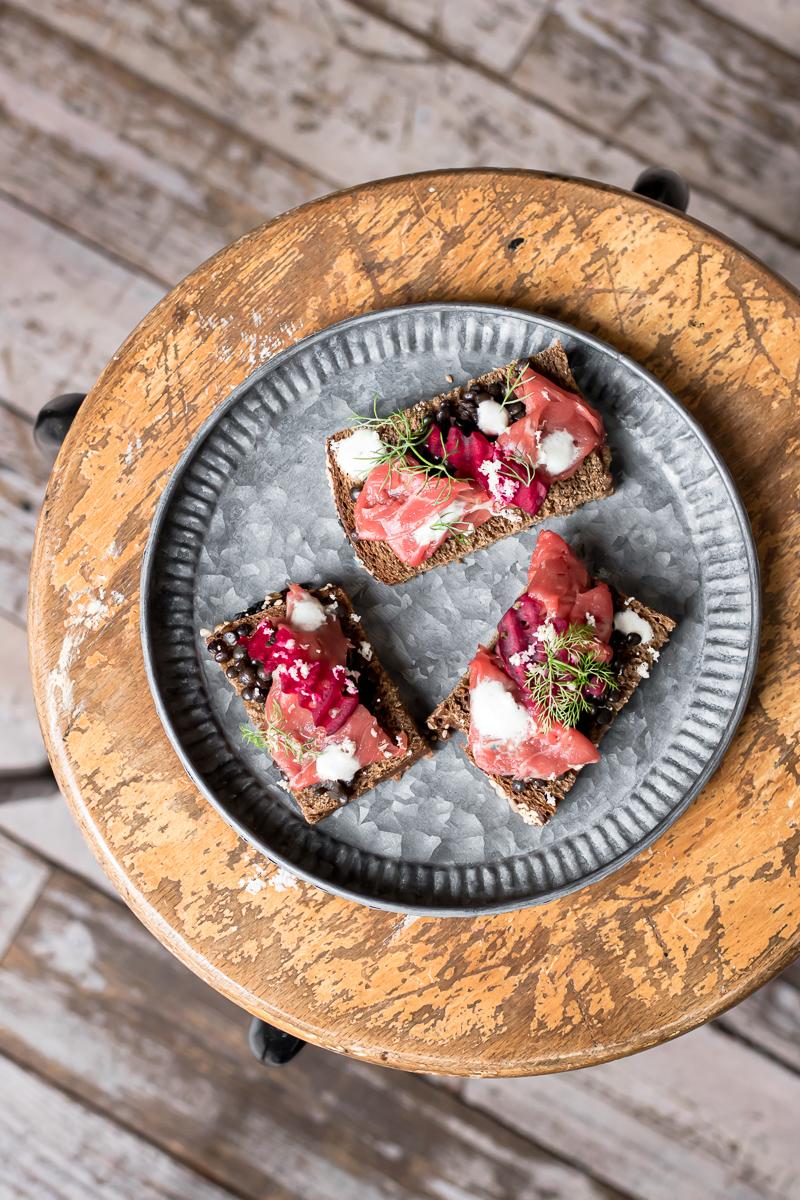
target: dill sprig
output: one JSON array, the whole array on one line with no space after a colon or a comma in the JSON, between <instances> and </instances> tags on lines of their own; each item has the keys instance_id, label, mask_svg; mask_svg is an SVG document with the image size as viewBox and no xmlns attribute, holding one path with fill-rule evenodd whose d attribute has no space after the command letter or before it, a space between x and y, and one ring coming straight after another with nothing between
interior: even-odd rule
<instances>
[{"instance_id":1,"label":"dill sprig","mask_svg":"<svg viewBox=\"0 0 800 1200\"><path fill-rule=\"evenodd\" d=\"M437 519L430 524L431 531L446 534L459 542L465 541L474 531L474 525L460 517L454 516L445 510Z\"/></svg>"},{"instance_id":2,"label":"dill sprig","mask_svg":"<svg viewBox=\"0 0 800 1200\"><path fill-rule=\"evenodd\" d=\"M423 476L427 479L442 481L442 492L434 498L439 502L448 501L452 492L452 485L458 478L448 467L446 449L441 459L432 458L426 444L432 428L432 421L429 417L418 420L407 410L401 410L383 417L377 414L378 394L373 399L373 416L354 415L354 424L375 429L380 435L384 448L378 455L370 456L369 461L373 467L388 466L387 480L391 480L392 471L401 469L411 474Z\"/></svg>"},{"instance_id":3,"label":"dill sprig","mask_svg":"<svg viewBox=\"0 0 800 1200\"><path fill-rule=\"evenodd\" d=\"M501 407L505 407L516 399L515 393L516 389L522 382L528 363L524 361L520 367L517 376L513 379L513 364L509 365L506 370L505 379L505 393L500 401Z\"/></svg>"},{"instance_id":4,"label":"dill sprig","mask_svg":"<svg viewBox=\"0 0 800 1200\"><path fill-rule=\"evenodd\" d=\"M618 686L615 676L607 664L599 660L593 649L595 634L589 625L571 625L563 634L554 633L540 644L546 660L530 664L526 673L526 684L540 712L539 723L543 731L547 732L555 722L570 729L575 727L583 715L591 710L592 700L583 693L589 684L602 683L609 689L616 690Z\"/></svg>"},{"instance_id":5,"label":"dill sprig","mask_svg":"<svg viewBox=\"0 0 800 1200\"><path fill-rule=\"evenodd\" d=\"M240 725L240 733L244 741L252 747L270 753L274 758L276 749L299 764L321 750L319 734L302 742L292 734L283 723L283 716L277 701L273 701L267 725L259 730L244 724Z\"/></svg>"}]
</instances>

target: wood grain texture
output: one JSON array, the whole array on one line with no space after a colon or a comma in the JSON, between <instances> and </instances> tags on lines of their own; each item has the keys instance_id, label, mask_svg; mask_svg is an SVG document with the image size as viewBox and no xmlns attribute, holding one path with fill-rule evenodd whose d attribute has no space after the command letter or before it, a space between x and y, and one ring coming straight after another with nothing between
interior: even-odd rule
<instances>
[{"instance_id":1,"label":"wood grain texture","mask_svg":"<svg viewBox=\"0 0 800 1200\"><path fill-rule=\"evenodd\" d=\"M507 1126L528 1133L533 1129L546 1145L592 1171L594 1175L643 1200L774 1200L794 1199L800 1191L800 1163L797 1152L797 1113L800 1109L800 1078L710 1027L694 1031L676 1043L654 1049L636 1059L604 1064L591 1070L525 1080L465 1080L460 1097L488 1112L499 1113Z\"/></svg>"},{"instance_id":2,"label":"wood grain texture","mask_svg":"<svg viewBox=\"0 0 800 1200\"><path fill-rule=\"evenodd\" d=\"M800 943L796 753L800 693L792 673L796 657L798 513L791 507L800 461L786 452L797 440L798 298L763 268L719 237L666 209L605 187L522 172L440 172L369 185L287 214L228 248L169 294L114 357L78 416L52 477L35 546L31 616L44 635L34 643L32 663L40 711L57 777L96 850L139 916L175 953L235 1002L327 1047L408 1069L494 1075L544 1072L595 1063L662 1041L708 1019L762 983L796 954ZM766 612L761 658L752 700L724 764L691 809L655 845L606 881L542 908L477 920L407 919L358 907L286 878L249 851L199 797L177 765L148 696L139 646L138 587L140 561L157 497L187 441L213 408L263 360L315 329L361 311L432 298L506 303L548 313L603 337L656 373L699 418L724 455L750 509L761 557ZM505 250L511 230L527 237L515 254ZM753 421L768 395L769 420Z\"/></svg>"},{"instance_id":3,"label":"wood grain texture","mask_svg":"<svg viewBox=\"0 0 800 1200\"><path fill-rule=\"evenodd\" d=\"M43 887L49 874L48 868L39 859L0 834L0 960L2 959Z\"/></svg>"},{"instance_id":4,"label":"wood grain texture","mask_svg":"<svg viewBox=\"0 0 800 1200\"><path fill-rule=\"evenodd\" d=\"M673 0L667 5L651 0L561 0L530 6L524 15L496 0L471 0L466 22L456 22L446 6L406 5L405 0L383 0L378 6L404 25L437 35L452 49L498 72L506 72L512 85L626 150L683 172L696 185L721 196L796 242L800 237L800 108L798 94L799 62L789 52L756 39L725 18L689 0ZM508 54L497 53L495 40L505 45Z\"/></svg>"},{"instance_id":5,"label":"wood grain texture","mask_svg":"<svg viewBox=\"0 0 800 1200\"><path fill-rule=\"evenodd\" d=\"M552 1200L613 1200L619 1192L588 1180L582 1172L423 1081L306 1049L286 1071L268 1071L254 1060L246 1045L246 1017L186 971L120 906L79 883L56 874L0 970L0 1048L83 1101L113 1114L117 1120L220 1183L252 1198L334 1200L501 1200L545 1196Z\"/></svg>"},{"instance_id":6,"label":"wood grain texture","mask_svg":"<svg viewBox=\"0 0 800 1200\"><path fill-rule=\"evenodd\" d=\"M20 6L50 25L206 113L221 114L234 129L340 187L366 179L446 166L530 167L594 178L627 188L653 156L649 142L635 151L560 112L554 95L542 100L510 86L504 76L487 77L416 34L407 32L346 0L245 0L198 9L186 0L147 0L132 6L110 0L29 0ZM692 213L743 244L787 278L800 282L800 249L717 196L717 170L712 192L695 190ZM764 214L775 201L763 195L757 211Z\"/></svg>"},{"instance_id":7,"label":"wood grain texture","mask_svg":"<svg viewBox=\"0 0 800 1200\"><path fill-rule=\"evenodd\" d=\"M180 1200L230 1200L238 1194L216 1186L103 1117L86 1110L54 1088L8 1061L0 1058L0 1094L9 1099L0 1106L0 1161L3 1165L0 1189L1 1200L87 1200L90 1196L108 1200Z\"/></svg>"},{"instance_id":8,"label":"wood grain texture","mask_svg":"<svg viewBox=\"0 0 800 1200\"><path fill-rule=\"evenodd\" d=\"M25 620L28 568L36 521L49 471L33 441L31 420L11 409L0 400L0 615L22 626ZM10 339L0 331L0 357L11 351Z\"/></svg>"},{"instance_id":9,"label":"wood grain texture","mask_svg":"<svg viewBox=\"0 0 800 1200\"><path fill-rule=\"evenodd\" d=\"M310 172L280 158L254 139L237 133L220 118L206 113L50 29L20 11L0 5L0 155L3 190L169 286L227 242L274 215L330 189Z\"/></svg>"},{"instance_id":10,"label":"wood grain texture","mask_svg":"<svg viewBox=\"0 0 800 1200\"><path fill-rule=\"evenodd\" d=\"M52 397L64 391L87 391L117 346L159 298L163 289L111 261L24 210L0 200L0 326L2 333L0 364L0 396L31 417Z\"/></svg>"},{"instance_id":11,"label":"wood grain texture","mask_svg":"<svg viewBox=\"0 0 800 1200\"><path fill-rule=\"evenodd\" d=\"M704 7L734 22L744 29L760 38L768 38L783 50L788 50L800 58L800 22L794 0L759 0L759 4L753 4L751 0L702 0Z\"/></svg>"}]
</instances>

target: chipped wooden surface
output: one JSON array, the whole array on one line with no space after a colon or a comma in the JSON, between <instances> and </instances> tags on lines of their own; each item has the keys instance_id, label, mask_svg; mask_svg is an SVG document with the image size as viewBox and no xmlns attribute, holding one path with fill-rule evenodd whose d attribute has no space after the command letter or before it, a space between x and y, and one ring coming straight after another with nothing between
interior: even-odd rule
<instances>
[{"instance_id":1,"label":"chipped wooden surface","mask_svg":"<svg viewBox=\"0 0 800 1200\"><path fill-rule=\"evenodd\" d=\"M785 132L793 129L791 98L774 102L768 66L757 66L766 90L746 112L752 135L726 111L737 86L744 96L752 95L751 68L766 61L752 38L748 58L727 47L736 29L716 46L721 63L706 53L702 63L709 100L700 123L690 105L680 110L692 133L692 146L676 127L669 100L660 100L666 126L659 143L642 112L642 131L636 139L626 140L627 121L617 120L615 78L598 79L588 115L567 102L580 84L568 59L562 63L557 85L538 95L532 68L527 92L502 70L489 73L463 60L463 39L455 36L453 9L440 22L441 37L433 44L423 36L428 24L419 3L383 0L394 21L373 14L379 0L246 0L203 7L201 18L188 0L148 0L132 5L110 0L29 0L19 8L196 109L202 138L209 110L272 155L300 165L330 186L348 186L366 179L449 166L535 167L628 187L658 151L693 156L693 214L745 245L790 280L800 281L798 230L784 236L800 165L798 143L787 144ZM482 28L498 29L488 36L495 46L510 38L517 58L529 43L516 34L530 33L530 51L535 57L537 18L546 25L553 5L537 3L519 22L520 0L469 0L463 33L471 41L486 41ZM610 53L636 59L626 47L625 22L603 26ZM784 196L762 152L768 146L783 179L794 163L794 180ZM756 138L763 109L767 132L742 165L729 159ZM136 142L158 156L163 139L136 132ZM657 70L656 94L668 75L670 43ZM679 53L699 54L678 28ZM730 203L730 192L747 192L748 209ZM44 180L42 204L59 204ZM582 68L593 53L591 38L584 38ZM775 76L787 77L782 57L776 49ZM728 149L717 155L716 126ZM103 205L102 196L90 194L90 206ZM653 5L657 32L664 18ZM726 96L726 105L712 103L717 92ZM701 135L709 153L694 148ZM237 179L246 177L248 169L237 166ZM628 0L634 24L636 3ZM731 83L723 69L737 73ZM647 49L660 44L654 34Z\"/></svg>"},{"instance_id":2,"label":"chipped wooden surface","mask_svg":"<svg viewBox=\"0 0 800 1200\"><path fill-rule=\"evenodd\" d=\"M718 237L667 211L608 189L519 172L448 172L366 186L289 214L236 243L182 283L143 323L107 369L77 419L50 486L35 551L32 619L46 634L34 644L33 665L40 710L58 778L108 872L142 919L179 957L235 1002L325 1046L406 1069L479 1074L535 1073L599 1062L684 1032L755 988L797 953L800 910L793 763L800 697L786 670L797 654L787 629L797 604L795 577L798 517L787 508L799 463L783 451L796 435L797 299L767 271ZM653 370L698 416L727 459L751 513L761 556L766 604L763 648L753 699L724 766L686 815L656 845L609 880L543 908L472 921L411 920L350 905L277 872L243 845L197 795L174 759L148 697L138 641L138 568L157 496L187 441L208 413L256 364L314 329L360 311L429 298L495 301L543 311L597 333ZM752 422L769 394L770 420ZM513 256L505 247L513 235L527 239Z\"/></svg>"},{"instance_id":3,"label":"chipped wooden surface","mask_svg":"<svg viewBox=\"0 0 800 1200\"><path fill-rule=\"evenodd\" d=\"M552 1157L547 1150L417 1078L391 1073L308 1048L285 1070L269 1071L254 1060L246 1045L246 1017L183 969L122 906L57 873L0 967L0 1052L99 1110L216 1181L246 1197L325 1200L516 1200L520 1197L546 1196L552 1200L622 1200L617 1189L591 1181L581 1170Z\"/></svg>"}]
</instances>

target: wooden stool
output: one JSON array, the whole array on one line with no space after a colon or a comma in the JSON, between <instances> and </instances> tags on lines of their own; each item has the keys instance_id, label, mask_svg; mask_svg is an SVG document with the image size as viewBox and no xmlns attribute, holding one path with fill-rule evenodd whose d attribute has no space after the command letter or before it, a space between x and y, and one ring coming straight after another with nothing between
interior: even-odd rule
<instances>
[{"instance_id":1,"label":"wooden stool","mask_svg":"<svg viewBox=\"0 0 800 1200\"><path fill-rule=\"evenodd\" d=\"M658 1043L707 1020L763 983L800 949L796 752L800 707L797 664L798 432L796 388L800 301L789 287L723 237L655 202L605 186L525 171L443 171L375 183L311 202L230 245L177 286L147 317L112 360L78 413L51 478L34 549L30 610L31 659L40 716L56 776L87 837L115 885L149 929L189 967L248 1011L321 1046L404 1069L478 1075L529 1074L589 1065ZM261 362L309 333L355 313L426 300L471 300L529 308L580 326L608 341L653 371L691 410L722 450L742 492L759 542L765 605L762 655L751 702L721 769L684 816L653 846L607 880L543 907L476 919L405 918L337 899L276 869L239 839L194 789L171 750L148 693L139 641L139 569L154 508L176 461L206 416Z\"/></svg>"}]
</instances>

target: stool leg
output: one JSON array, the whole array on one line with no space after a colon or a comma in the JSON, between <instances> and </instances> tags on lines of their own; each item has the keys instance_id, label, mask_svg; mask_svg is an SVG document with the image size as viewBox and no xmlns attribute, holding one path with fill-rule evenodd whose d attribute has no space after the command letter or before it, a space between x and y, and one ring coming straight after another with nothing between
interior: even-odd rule
<instances>
[{"instance_id":1,"label":"stool leg","mask_svg":"<svg viewBox=\"0 0 800 1200\"><path fill-rule=\"evenodd\" d=\"M257 1018L253 1018L249 1029L248 1042L253 1055L265 1066L283 1066L296 1056L306 1044L304 1041L273 1026Z\"/></svg>"}]
</instances>

